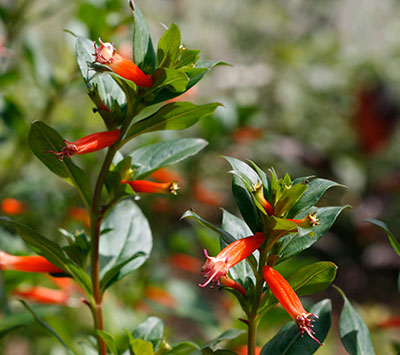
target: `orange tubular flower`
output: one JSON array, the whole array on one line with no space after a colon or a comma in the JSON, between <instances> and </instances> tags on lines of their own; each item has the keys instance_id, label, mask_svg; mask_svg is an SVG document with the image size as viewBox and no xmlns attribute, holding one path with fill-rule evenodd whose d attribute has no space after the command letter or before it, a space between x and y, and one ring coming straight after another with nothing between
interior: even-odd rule
<instances>
[{"instance_id":1,"label":"orange tubular flower","mask_svg":"<svg viewBox=\"0 0 400 355\"><path fill-rule=\"evenodd\" d=\"M143 87L151 87L153 83L153 76L146 74L134 63L130 60L118 54L114 47L111 43L103 43L99 38L100 45L98 48L95 41L94 45L95 53L93 54L95 57L95 61L106 66L125 79L133 81L137 85Z\"/></svg>"},{"instance_id":2,"label":"orange tubular flower","mask_svg":"<svg viewBox=\"0 0 400 355\"><path fill-rule=\"evenodd\" d=\"M83 208L79 207L71 207L68 211L68 216L75 220L83 223L88 227L90 227L90 216L87 210Z\"/></svg>"},{"instance_id":3,"label":"orange tubular flower","mask_svg":"<svg viewBox=\"0 0 400 355\"><path fill-rule=\"evenodd\" d=\"M24 298L24 299L38 303L47 304L54 304L65 305L68 303L69 295L64 291L52 289L44 287L35 286L27 289L20 290L18 289L13 291L13 296Z\"/></svg>"},{"instance_id":4,"label":"orange tubular flower","mask_svg":"<svg viewBox=\"0 0 400 355\"><path fill-rule=\"evenodd\" d=\"M148 286L145 290L145 298L151 301L162 305L168 308L172 309L177 305L177 301L173 295L172 295L167 291L159 287L153 286Z\"/></svg>"},{"instance_id":5,"label":"orange tubular flower","mask_svg":"<svg viewBox=\"0 0 400 355\"><path fill-rule=\"evenodd\" d=\"M41 256L16 256L8 254L4 251L0 251L0 270L13 270L27 272L53 273L65 273L65 271L52 264L48 260Z\"/></svg>"},{"instance_id":6,"label":"orange tubular flower","mask_svg":"<svg viewBox=\"0 0 400 355\"><path fill-rule=\"evenodd\" d=\"M316 212L313 213L308 215L302 219L287 219L290 221L296 224L301 227L306 228L315 227L315 226L320 224L319 221L319 220L316 216Z\"/></svg>"},{"instance_id":7,"label":"orange tubular flower","mask_svg":"<svg viewBox=\"0 0 400 355\"><path fill-rule=\"evenodd\" d=\"M74 155L78 155L85 154L97 151L105 148L110 146L115 143L118 139L120 135L120 129L116 129L113 131L107 131L94 133L87 136L83 137L72 143L65 140L64 141L66 145L60 152L56 152L51 150L47 151L54 154L58 156L61 161L66 157L68 158Z\"/></svg>"},{"instance_id":8,"label":"orange tubular flower","mask_svg":"<svg viewBox=\"0 0 400 355\"><path fill-rule=\"evenodd\" d=\"M197 273L199 268L201 268L201 261L198 259L192 256L186 254L180 253L173 253L175 254L171 254L168 260L168 263L175 268L177 268L188 272Z\"/></svg>"},{"instance_id":9,"label":"orange tubular flower","mask_svg":"<svg viewBox=\"0 0 400 355\"><path fill-rule=\"evenodd\" d=\"M26 209L26 205L23 203L13 198L6 198L2 200L1 205L1 209L5 214L10 215L17 215L23 213Z\"/></svg>"},{"instance_id":10,"label":"orange tubular flower","mask_svg":"<svg viewBox=\"0 0 400 355\"><path fill-rule=\"evenodd\" d=\"M170 193L177 196L177 191L179 190L179 186L177 182L173 181L164 183L159 183L143 180L133 180L131 181L121 181L121 183L125 183L129 184L134 191L138 193L140 192L147 193L155 193L166 194Z\"/></svg>"},{"instance_id":11,"label":"orange tubular flower","mask_svg":"<svg viewBox=\"0 0 400 355\"><path fill-rule=\"evenodd\" d=\"M207 251L204 250L207 260L201 270L201 274L206 277L206 281L198 286L204 287L211 283L215 283L220 284L220 279L226 276L230 268L248 257L257 249L262 245L265 240L265 234L259 232L252 236L237 240L227 246L215 257L208 256Z\"/></svg>"},{"instance_id":12,"label":"orange tubular flower","mask_svg":"<svg viewBox=\"0 0 400 355\"><path fill-rule=\"evenodd\" d=\"M267 284L271 291L282 306L293 319L300 329L302 336L306 333L320 345L322 345L319 340L315 338L311 323L312 321L311 317L318 318L316 315L306 312L299 298L288 282L278 272L268 265L263 267L263 275Z\"/></svg>"}]
</instances>

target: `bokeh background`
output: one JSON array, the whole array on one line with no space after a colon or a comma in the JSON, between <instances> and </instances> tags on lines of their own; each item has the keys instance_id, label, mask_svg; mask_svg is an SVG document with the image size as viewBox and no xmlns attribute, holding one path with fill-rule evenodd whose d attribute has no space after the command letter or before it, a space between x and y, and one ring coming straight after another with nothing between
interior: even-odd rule
<instances>
[{"instance_id":1,"label":"bokeh background","mask_svg":"<svg viewBox=\"0 0 400 355\"><path fill-rule=\"evenodd\" d=\"M106 297L106 323L113 334L122 334L122 328L132 329L149 315L157 315L165 321L167 339L205 341L229 328L244 327L237 319L241 316L240 309L226 292L198 287L203 248L207 247L212 255L218 252L218 237L203 227L178 219L190 207L203 217L218 224L221 216L220 207L239 215L232 198L230 168L221 155L252 160L265 170L273 165L280 176L316 176L334 180L349 187L329 190L320 205L352 205L339 218L330 232L311 249L280 267L286 272L316 260L333 261L339 267L336 282L354 303L369 327L377 354L395 354L400 329L384 329L378 324L400 313L397 280L400 264L384 233L363 221L366 217L385 220L396 235L400 234L399 108L400 90L400 3L396 1L327 0L322 2L262 0L135 0L148 20L155 44L164 31L163 25L178 24L186 47L200 49L202 58L226 62L232 65L217 67L184 98L199 103L219 101L225 106L189 130L149 134L141 137L128 150L163 139L179 137L202 137L209 141L209 146L196 156L172 168L172 172L182 185L182 192L178 197L150 196L138 201L151 223L154 236L154 251L145 266L116 286ZM132 54L132 15L126 2L117 0L0 0L0 197L2 214L11 215L60 243L64 240L58 228L74 231L87 228L78 195L65 183L52 175L30 152L27 139L30 123L41 119L55 128L71 141L103 128L101 118L94 112L75 61L74 38L64 29L89 38L113 42L126 57ZM20 285L51 284L45 277L20 275L16 271L0 274L0 323L11 324L22 319L28 325L0 342L0 351L5 354L63 354L61 347L21 309L12 296L12 290ZM70 307L36 306L41 315L67 340L85 339L90 332L91 320L88 310L78 303ZM289 318L283 311L277 309L267 315L260 328L260 345L264 344ZM15 254L29 254L29 249L10 231L0 228L0 249ZM316 354L345 354L334 325L324 347ZM334 320L340 312L341 302L337 292L331 289L308 299L310 303L328 297L334 301ZM99 167L97 153L75 160L95 175ZM12 197L23 203L16 212L3 201ZM246 341L239 338L229 345L233 350Z\"/></svg>"}]
</instances>

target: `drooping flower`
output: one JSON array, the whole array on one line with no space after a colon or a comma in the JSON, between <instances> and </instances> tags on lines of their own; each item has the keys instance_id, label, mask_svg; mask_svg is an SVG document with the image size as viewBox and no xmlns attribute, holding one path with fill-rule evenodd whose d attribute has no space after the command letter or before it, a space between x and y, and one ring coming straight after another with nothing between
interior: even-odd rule
<instances>
[{"instance_id":1,"label":"drooping flower","mask_svg":"<svg viewBox=\"0 0 400 355\"><path fill-rule=\"evenodd\" d=\"M1 201L1 209L5 214L10 215L17 215L22 213L27 210L26 209L26 205L24 203L13 198L6 198Z\"/></svg>"},{"instance_id":2,"label":"drooping flower","mask_svg":"<svg viewBox=\"0 0 400 355\"><path fill-rule=\"evenodd\" d=\"M30 288L22 289L17 289L13 291L13 295L33 302L44 304L52 304L67 305L69 298L69 294L62 290L58 290L45 287L35 286Z\"/></svg>"},{"instance_id":3,"label":"drooping flower","mask_svg":"<svg viewBox=\"0 0 400 355\"><path fill-rule=\"evenodd\" d=\"M266 282L271 291L282 306L292 318L300 329L302 336L306 333L319 344L322 345L319 340L315 338L312 326L310 317L318 318L317 316L305 310L298 296L290 285L282 276L278 271L267 265L263 267L263 275Z\"/></svg>"},{"instance_id":4,"label":"drooping flower","mask_svg":"<svg viewBox=\"0 0 400 355\"><path fill-rule=\"evenodd\" d=\"M294 223L303 228L306 228L315 227L315 226L320 224L319 221L319 220L316 216L316 212L312 213L310 213L305 217L301 219L287 219L290 221Z\"/></svg>"},{"instance_id":5,"label":"drooping flower","mask_svg":"<svg viewBox=\"0 0 400 355\"><path fill-rule=\"evenodd\" d=\"M11 255L3 251L0 251L0 270L13 270L27 272L52 273L65 273L65 271L52 264L48 260L41 256L19 256Z\"/></svg>"},{"instance_id":6,"label":"drooping flower","mask_svg":"<svg viewBox=\"0 0 400 355\"><path fill-rule=\"evenodd\" d=\"M259 232L252 236L237 240L227 246L215 257L209 257L206 250L204 250L207 259L201 270L201 274L207 278L204 283L200 284L201 287L204 287L211 283L214 284L216 281L219 285L221 277L225 277L228 273L229 269L241 261L248 257L257 249L262 245L265 240L265 234Z\"/></svg>"},{"instance_id":7,"label":"drooping flower","mask_svg":"<svg viewBox=\"0 0 400 355\"><path fill-rule=\"evenodd\" d=\"M129 184L134 191L138 193L140 192L147 193L151 193L170 194L177 195L177 191L179 190L179 186L177 182L173 181L164 183L159 183L143 180L134 180L130 181L121 181L121 183L125 183Z\"/></svg>"},{"instance_id":8,"label":"drooping flower","mask_svg":"<svg viewBox=\"0 0 400 355\"><path fill-rule=\"evenodd\" d=\"M69 142L64 139L65 145L60 152L56 152L51 150L47 151L58 156L61 161L66 157L67 159L73 155L78 155L85 154L100 150L110 146L115 143L118 139L121 133L119 129L116 129L112 131L97 132L81 138L74 142Z\"/></svg>"},{"instance_id":9,"label":"drooping flower","mask_svg":"<svg viewBox=\"0 0 400 355\"><path fill-rule=\"evenodd\" d=\"M153 76L146 74L134 63L130 60L118 54L114 46L110 43L104 43L99 39L100 44L99 48L94 42L95 53L93 54L95 57L95 61L106 66L125 79L133 81L137 85L143 87L151 87L153 83Z\"/></svg>"}]
</instances>

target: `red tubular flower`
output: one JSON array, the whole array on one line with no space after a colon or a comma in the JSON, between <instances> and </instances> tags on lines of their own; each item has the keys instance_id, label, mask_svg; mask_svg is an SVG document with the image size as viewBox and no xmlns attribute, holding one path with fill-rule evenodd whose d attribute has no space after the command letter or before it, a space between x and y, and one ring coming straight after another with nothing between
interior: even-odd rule
<instances>
[{"instance_id":1,"label":"red tubular flower","mask_svg":"<svg viewBox=\"0 0 400 355\"><path fill-rule=\"evenodd\" d=\"M177 191L179 190L179 186L177 182L173 181L164 183L159 183L143 180L133 180L131 181L121 181L121 183L126 183L130 185L132 189L136 192L151 193L157 193L166 194L170 193L177 196Z\"/></svg>"},{"instance_id":2,"label":"red tubular flower","mask_svg":"<svg viewBox=\"0 0 400 355\"><path fill-rule=\"evenodd\" d=\"M74 155L78 155L85 154L100 150L110 146L115 143L118 139L120 135L120 129L116 129L112 131L107 131L94 133L87 136L83 137L72 143L65 140L64 141L66 145L60 152L56 152L51 150L47 151L54 154L58 156L61 161L66 157L68 158Z\"/></svg>"},{"instance_id":3,"label":"red tubular flower","mask_svg":"<svg viewBox=\"0 0 400 355\"><path fill-rule=\"evenodd\" d=\"M100 45L98 48L95 42L94 45L95 53L93 54L95 57L95 61L108 67L112 70L117 74L126 79L133 81L137 85L143 87L151 87L153 83L153 76L146 74L134 63L130 60L118 54L114 47L111 43L103 43L99 38Z\"/></svg>"},{"instance_id":4,"label":"red tubular flower","mask_svg":"<svg viewBox=\"0 0 400 355\"><path fill-rule=\"evenodd\" d=\"M265 240L265 236L263 233L259 232L252 236L237 240L227 246L215 257L208 256L207 251L204 250L207 260L201 270L201 274L207 278L204 283L200 284L201 287L205 287L212 282L213 285L216 281L219 285L221 277L225 277L227 274L229 269L241 261L248 257L257 249L262 245Z\"/></svg>"},{"instance_id":5,"label":"red tubular flower","mask_svg":"<svg viewBox=\"0 0 400 355\"><path fill-rule=\"evenodd\" d=\"M246 293L245 289L239 284L230 278L228 277L223 277L225 276L221 277L220 281L224 286L235 289L243 295L247 294Z\"/></svg>"},{"instance_id":6,"label":"red tubular flower","mask_svg":"<svg viewBox=\"0 0 400 355\"><path fill-rule=\"evenodd\" d=\"M311 317L317 318L317 316L311 313L306 312L299 298L288 282L278 272L268 265L263 267L263 275L267 284L271 291L282 306L293 319L298 326L303 337L305 332L320 345L322 345L319 340L315 338L311 323L312 321Z\"/></svg>"},{"instance_id":7,"label":"red tubular flower","mask_svg":"<svg viewBox=\"0 0 400 355\"><path fill-rule=\"evenodd\" d=\"M65 291L52 289L44 287L35 286L30 288L21 290L19 289L14 290L13 293L14 296L24 298L24 299L38 303L47 304L53 304L66 305L70 296Z\"/></svg>"},{"instance_id":8,"label":"red tubular flower","mask_svg":"<svg viewBox=\"0 0 400 355\"><path fill-rule=\"evenodd\" d=\"M257 201L262 207L269 216L273 215L274 213L273 207L272 206L265 198L263 194L263 186L260 182L253 186L253 190L254 196Z\"/></svg>"},{"instance_id":9,"label":"red tubular flower","mask_svg":"<svg viewBox=\"0 0 400 355\"><path fill-rule=\"evenodd\" d=\"M48 260L41 256L16 256L8 254L4 251L0 251L0 270L13 270L27 272L55 273L65 273L65 271L52 264Z\"/></svg>"},{"instance_id":10,"label":"red tubular flower","mask_svg":"<svg viewBox=\"0 0 400 355\"><path fill-rule=\"evenodd\" d=\"M26 206L24 203L17 200L13 198L6 198L1 201L1 209L5 214L10 215L17 215L22 213L26 210Z\"/></svg>"},{"instance_id":11,"label":"red tubular flower","mask_svg":"<svg viewBox=\"0 0 400 355\"><path fill-rule=\"evenodd\" d=\"M90 227L90 216L87 210L83 208L79 207L71 207L68 211L68 216L71 217L71 218L83 223L88 227Z\"/></svg>"},{"instance_id":12,"label":"red tubular flower","mask_svg":"<svg viewBox=\"0 0 400 355\"><path fill-rule=\"evenodd\" d=\"M164 167L159 169L158 169L151 173L150 177L160 182L165 182L173 180L178 181L181 183L183 180L182 176L176 172L175 172L168 168Z\"/></svg>"},{"instance_id":13,"label":"red tubular flower","mask_svg":"<svg viewBox=\"0 0 400 355\"><path fill-rule=\"evenodd\" d=\"M319 221L319 220L316 216L316 212L313 213L308 215L302 219L287 219L290 221L296 224L301 227L306 228L315 227L315 226L320 224Z\"/></svg>"}]
</instances>

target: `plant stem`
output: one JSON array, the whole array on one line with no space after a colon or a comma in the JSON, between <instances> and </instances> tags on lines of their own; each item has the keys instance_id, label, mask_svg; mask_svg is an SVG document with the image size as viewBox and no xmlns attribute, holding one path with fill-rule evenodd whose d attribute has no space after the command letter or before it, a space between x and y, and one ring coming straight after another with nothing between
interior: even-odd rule
<instances>
[{"instance_id":1,"label":"plant stem","mask_svg":"<svg viewBox=\"0 0 400 355\"><path fill-rule=\"evenodd\" d=\"M266 261L267 251L268 250L264 249L260 251L259 263L258 268L258 273L254 276L256 276L256 283L254 291L254 296L252 305L252 309L248 315L248 355L256 355L256 345L257 331L259 320L257 316L259 307L261 302L262 291L263 291L264 280L262 276L262 269Z\"/></svg>"},{"instance_id":2,"label":"plant stem","mask_svg":"<svg viewBox=\"0 0 400 355\"><path fill-rule=\"evenodd\" d=\"M91 221L91 274L93 293L94 304L92 305L95 330L98 344L98 355L107 355L107 349L106 344L102 338L97 334L97 330L104 330L102 306L102 291L100 285L100 256L99 251L101 227L102 222L109 206L104 208L100 205L101 199L101 195L112 161L129 126L132 119L126 119L121 129L121 134L119 138L108 150L98 176L93 194L90 213ZM134 105L134 109L137 109L138 105Z\"/></svg>"}]
</instances>

